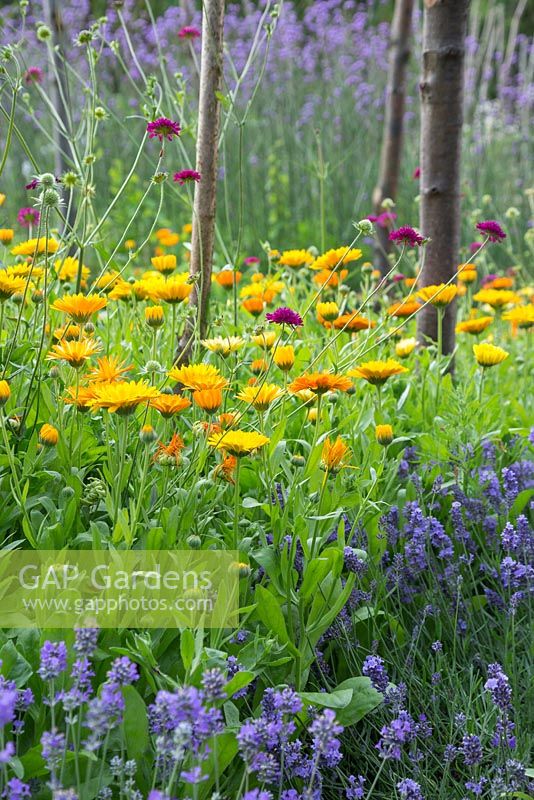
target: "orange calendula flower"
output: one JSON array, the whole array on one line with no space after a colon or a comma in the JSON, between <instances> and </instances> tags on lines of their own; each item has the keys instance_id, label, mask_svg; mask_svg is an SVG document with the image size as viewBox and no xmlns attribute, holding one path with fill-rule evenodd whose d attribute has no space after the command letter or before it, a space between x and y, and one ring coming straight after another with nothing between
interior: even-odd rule
<instances>
[{"instance_id":1,"label":"orange calendula flower","mask_svg":"<svg viewBox=\"0 0 534 800\"><path fill-rule=\"evenodd\" d=\"M363 252L359 249L344 247L332 249L320 256L312 263L311 268L315 270L332 270L340 265L352 262L359 259Z\"/></svg>"},{"instance_id":2,"label":"orange calendula flower","mask_svg":"<svg viewBox=\"0 0 534 800\"><path fill-rule=\"evenodd\" d=\"M252 361L250 365L251 371L256 375L260 374L267 371L269 366L266 360L262 358L260 358Z\"/></svg>"},{"instance_id":3,"label":"orange calendula flower","mask_svg":"<svg viewBox=\"0 0 534 800\"><path fill-rule=\"evenodd\" d=\"M26 280L23 278L8 274L6 270L0 270L0 302L3 302L18 293L24 292L26 285Z\"/></svg>"},{"instance_id":4,"label":"orange calendula flower","mask_svg":"<svg viewBox=\"0 0 534 800\"><path fill-rule=\"evenodd\" d=\"M212 277L222 288L229 289L240 282L242 278L242 274L240 271L230 268L226 268L221 270Z\"/></svg>"},{"instance_id":5,"label":"orange calendula flower","mask_svg":"<svg viewBox=\"0 0 534 800\"><path fill-rule=\"evenodd\" d=\"M478 364L485 369L502 363L510 354L502 348L488 343L479 344L473 345L473 351Z\"/></svg>"},{"instance_id":6,"label":"orange calendula flower","mask_svg":"<svg viewBox=\"0 0 534 800\"><path fill-rule=\"evenodd\" d=\"M35 254L43 254L46 252L49 254L55 254L59 248L59 242L52 237L49 238L43 237L28 240L17 245L10 251L14 255L32 256Z\"/></svg>"},{"instance_id":7,"label":"orange calendula flower","mask_svg":"<svg viewBox=\"0 0 534 800\"><path fill-rule=\"evenodd\" d=\"M416 285L417 279L418 278L412 277L408 277L404 278L403 283L407 288L411 288Z\"/></svg>"},{"instance_id":8,"label":"orange calendula flower","mask_svg":"<svg viewBox=\"0 0 534 800\"><path fill-rule=\"evenodd\" d=\"M314 261L314 257L307 250L301 249L284 250L278 257L278 262L280 266L285 266L294 269L309 265Z\"/></svg>"},{"instance_id":9,"label":"orange calendula flower","mask_svg":"<svg viewBox=\"0 0 534 800\"><path fill-rule=\"evenodd\" d=\"M235 484L234 474L237 464L237 460L235 456L231 455L227 455L220 464L215 467L213 471L213 478L221 478L232 484Z\"/></svg>"},{"instance_id":10,"label":"orange calendula flower","mask_svg":"<svg viewBox=\"0 0 534 800\"><path fill-rule=\"evenodd\" d=\"M257 411L262 412L266 411L275 400L284 394L283 389L274 384L265 384L258 386L248 386L242 389L235 397L253 406Z\"/></svg>"},{"instance_id":11,"label":"orange calendula flower","mask_svg":"<svg viewBox=\"0 0 534 800\"><path fill-rule=\"evenodd\" d=\"M290 371L294 365L295 361L295 353L292 345L281 345L276 347L273 354L273 358L275 365L284 372Z\"/></svg>"},{"instance_id":12,"label":"orange calendula flower","mask_svg":"<svg viewBox=\"0 0 534 800\"><path fill-rule=\"evenodd\" d=\"M344 464L345 459L350 455L350 450L339 436L335 441L331 441L330 438L326 438L323 445L321 456L321 462L323 467L326 471L335 473L341 469Z\"/></svg>"},{"instance_id":13,"label":"orange calendula flower","mask_svg":"<svg viewBox=\"0 0 534 800\"><path fill-rule=\"evenodd\" d=\"M0 228L0 243L5 245L10 244L14 237L14 230L10 229Z\"/></svg>"},{"instance_id":14,"label":"orange calendula flower","mask_svg":"<svg viewBox=\"0 0 534 800\"><path fill-rule=\"evenodd\" d=\"M482 289L473 296L473 300L490 306L494 308L501 308L507 305L515 305L520 303L520 297L515 292L507 290L487 289Z\"/></svg>"},{"instance_id":15,"label":"orange calendula flower","mask_svg":"<svg viewBox=\"0 0 534 800\"><path fill-rule=\"evenodd\" d=\"M442 284L436 285L429 285L422 288L417 292L417 296L422 302L429 303L436 307L441 308L445 307L451 303L456 297L458 290L456 285L452 284Z\"/></svg>"},{"instance_id":16,"label":"orange calendula flower","mask_svg":"<svg viewBox=\"0 0 534 800\"><path fill-rule=\"evenodd\" d=\"M362 378L371 384L379 386L384 384L391 376L407 372L409 371L398 362L393 359L389 359L386 361L377 360L367 362L349 371L349 375L356 377Z\"/></svg>"},{"instance_id":17,"label":"orange calendula flower","mask_svg":"<svg viewBox=\"0 0 534 800\"><path fill-rule=\"evenodd\" d=\"M114 356L106 356L97 359L97 367L92 370L88 376L93 382L109 382L109 383L121 381L124 374L132 369L132 365L126 366L124 361L120 361L118 357Z\"/></svg>"},{"instance_id":18,"label":"orange calendula flower","mask_svg":"<svg viewBox=\"0 0 534 800\"><path fill-rule=\"evenodd\" d=\"M493 322L494 318L490 316L485 316L481 317L477 317L459 322L456 326L456 333L467 333L475 335L479 334L488 328Z\"/></svg>"},{"instance_id":19,"label":"orange calendula flower","mask_svg":"<svg viewBox=\"0 0 534 800\"><path fill-rule=\"evenodd\" d=\"M320 395L330 391L346 391L352 388L352 383L349 378L341 375L325 372L318 372L314 373L307 373L297 378L290 384L288 388L291 393L296 394L301 391L308 389L315 394Z\"/></svg>"},{"instance_id":20,"label":"orange calendula flower","mask_svg":"<svg viewBox=\"0 0 534 800\"><path fill-rule=\"evenodd\" d=\"M177 264L177 260L175 255L162 255L151 258L151 262L155 269L159 272L165 275L171 274L176 268Z\"/></svg>"},{"instance_id":21,"label":"orange calendula flower","mask_svg":"<svg viewBox=\"0 0 534 800\"><path fill-rule=\"evenodd\" d=\"M368 319L354 312L348 312L338 317L332 324L335 329L351 332L359 331L369 329L376 327L376 322Z\"/></svg>"},{"instance_id":22,"label":"orange calendula flower","mask_svg":"<svg viewBox=\"0 0 534 800\"><path fill-rule=\"evenodd\" d=\"M99 383L94 386L94 397L90 402L91 409L106 409L111 413L115 412L121 415L128 415L134 412L139 405L146 404L159 395L159 391L145 380L109 383Z\"/></svg>"},{"instance_id":23,"label":"orange calendula flower","mask_svg":"<svg viewBox=\"0 0 534 800\"><path fill-rule=\"evenodd\" d=\"M377 442L384 447L390 444L393 440L394 435L392 426L388 424L382 424L376 426L375 430L375 434Z\"/></svg>"},{"instance_id":24,"label":"orange calendula flower","mask_svg":"<svg viewBox=\"0 0 534 800\"><path fill-rule=\"evenodd\" d=\"M204 389L195 390L192 395L194 403L208 414L213 414L218 411L223 401L222 388L206 388Z\"/></svg>"},{"instance_id":25,"label":"orange calendula flower","mask_svg":"<svg viewBox=\"0 0 534 800\"><path fill-rule=\"evenodd\" d=\"M511 289L514 284L514 280L512 277L502 276L494 279L488 283L483 287L486 289L495 289L493 290Z\"/></svg>"},{"instance_id":26,"label":"orange calendula flower","mask_svg":"<svg viewBox=\"0 0 534 800\"><path fill-rule=\"evenodd\" d=\"M64 399L64 403L75 406L77 411L81 413L89 412L90 408L90 403L94 398L94 389L90 387L75 386L67 387L67 394Z\"/></svg>"},{"instance_id":27,"label":"orange calendula flower","mask_svg":"<svg viewBox=\"0 0 534 800\"><path fill-rule=\"evenodd\" d=\"M173 367L168 373L170 378L192 390L215 389L224 389L228 384L227 379L221 375L218 369L212 365L206 364L191 364L180 367Z\"/></svg>"},{"instance_id":28,"label":"orange calendula flower","mask_svg":"<svg viewBox=\"0 0 534 800\"><path fill-rule=\"evenodd\" d=\"M165 419L169 419L176 414L191 406L191 402L189 399L177 394L167 394L163 393L158 397L154 398L149 404L151 408L155 408Z\"/></svg>"},{"instance_id":29,"label":"orange calendula flower","mask_svg":"<svg viewBox=\"0 0 534 800\"><path fill-rule=\"evenodd\" d=\"M264 310L264 302L262 298L256 297L252 297L245 300L242 304L243 307L247 312L256 317L261 315Z\"/></svg>"},{"instance_id":30,"label":"orange calendula flower","mask_svg":"<svg viewBox=\"0 0 534 800\"><path fill-rule=\"evenodd\" d=\"M336 288L348 275L348 270L344 269L335 272L331 272L326 269L318 272L313 278L314 283L325 289L330 288Z\"/></svg>"},{"instance_id":31,"label":"orange calendula flower","mask_svg":"<svg viewBox=\"0 0 534 800\"><path fill-rule=\"evenodd\" d=\"M77 294L73 295L68 295L57 299L50 308L67 313L75 322L82 323L86 322L95 314L107 305L107 299L98 295L90 295Z\"/></svg>"},{"instance_id":32,"label":"orange calendula flower","mask_svg":"<svg viewBox=\"0 0 534 800\"><path fill-rule=\"evenodd\" d=\"M248 432L237 430L229 430L210 436L208 443L217 450L222 450L238 458L242 456L248 455L267 444L271 439L255 431Z\"/></svg>"},{"instance_id":33,"label":"orange calendula flower","mask_svg":"<svg viewBox=\"0 0 534 800\"><path fill-rule=\"evenodd\" d=\"M157 449L153 460L165 466L178 466L181 459L181 452L184 447L184 442L180 435L175 432L167 445L160 441L158 444Z\"/></svg>"},{"instance_id":34,"label":"orange calendula flower","mask_svg":"<svg viewBox=\"0 0 534 800\"><path fill-rule=\"evenodd\" d=\"M73 368L78 369L92 356L101 350L101 344L93 339L82 339L80 340L65 340L58 344L52 346L51 350L46 357L47 360L63 360L70 364Z\"/></svg>"},{"instance_id":35,"label":"orange calendula flower","mask_svg":"<svg viewBox=\"0 0 534 800\"><path fill-rule=\"evenodd\" d=\"M57 429L53 426L49 424L43 424L39 432L39 442L42 446L47 447L51 447L56 446L59 440L59 433Z\"/></svg>"},{"instance_id":36,"label":"orange calendula flower","mask_svg":"<svg viewBox=\"0 0 534 800\"><path fill-rule=\"evenodd\" d=\"M397 317L408 317L419 311L421 307L419 303L415 300L407 299L400 302L394 303L388 308L386 313L390 316Z\"/></svg>"},{"instance_id":37,"label":"orange calendula flower","mask_svg":"<svg viewBox=\"0 0 534 800\"><path fill-rule=\"evenodd\" d=\"M179 303L188 298L193 288L192 284L187 283L188 273L183 273L172 277L165 281L157 281L153 283L154 294L156 298L170 304Z\"/></svg>"}]
</instances>

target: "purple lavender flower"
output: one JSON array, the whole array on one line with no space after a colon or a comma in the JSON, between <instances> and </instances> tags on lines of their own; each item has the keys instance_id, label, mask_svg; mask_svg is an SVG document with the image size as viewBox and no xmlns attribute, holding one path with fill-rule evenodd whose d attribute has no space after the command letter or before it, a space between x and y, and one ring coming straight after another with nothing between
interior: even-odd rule
<instances>
[{"instance_id":1,"label":"purple lavender flower","mask_svg":"<svg viewBox=\"0 0 534 800\"><path fill-rule=\"evenodd\" d=\"M376 746L383 758L391 758L397 760L401 759L403 745L408 744L413 741L416 735L416 725L410 714L406 711L401 711L397 717L389 725L385 726L381 729L381 738Z\"/></svg>"},{"instance_id":2,"label":"purple lavender flower","mask_svg":"<svg viewBox=\"0 0 534 800\"><path fill-rule=\"evenodd\" d=\"M40 654L40 665L38 673L43 680L53 680L59 677L60 674L66 670L67 664L67 648L64 641L54 642L46 640L42 648Z\"/></svg>"},{"instance_id":3,"label":"purple lavender flower","mask_svg":"<svg viewBox=\"0 0 534 800\"><path fill-rule=\"evenodd\" d=\"M488 665L488 678L484 686L485 690L491 694L492 701L497 708L503 712L507 712L511 707L511 699L512 693L508 678L502 669L501 664L495 663Z\"/></svg>"},{"instance_id":4,"label":"purple lavender flower","mask_svg":"<svg viewBox=\"0 0 534 800\"><path fill-rule=\"evenodd\" d=\"M408 778L397 783L397 788L402 799L403 800L424 800L424 798L420 785L414 780Z\"/></svg>"},{"instance_id":5,"label":"purple lavender flower","mask_svg":"<svg viewBox=\"0 0 534 800\"><path fill-rule=\"evenodd\" d=\"M13 721L18 695L16 689L6 688L0 688L0 728L1 728Z\"/></svg>"},{"instance_id":6,"label":"purple lavender flower","mask_svg":"<svg viewBox=\"0 0 534 800\"><path fill-rule=\"evenodd\" d=\"M389 684L389 678L387 672L384 667L384 661L380 656L374 655L368 655L365 660L362 667L362 674L370 679L372 685L375 689L383 694L386 692Z\"/></svg>"},{"instance_id":7,"label":"purple lavender flower","mask_svg":"<svg viewBox=\"0 0 534 800\"><path fill-rule=\"evenodd\" d=\"M315 753L320 755L328 767L334 767L341 761L342 757L340 749L340 742L337 736L343 732L343 727L336 723L334 710L326 709L323 713L318 715L310 725L309 730L312 735Z\"/></svg>"},{"instance_id":8,"label":"purple lavender flower","mask_svg":"<svg viewBox=\"0 0 534 800\"><path fill-rule=\"evenodd\" d=\"M390 232L389 236L389 240L399 245L404 244L410 247L420 246L424 243L424 239L414 228L407 226L402 226L396 230Z\"/></svg>"},{"instance_id":9,"label":"purple lavender flower","mask_svg":"<svg viewBox=\"0 0 534 800\"><path fill-rule=\"evenodd\" d=\"M226 680L224 675L218 667L210 670L205 671L202 676L202 687L207 701L211 703L226 698L226 694L224 688L226 684Z\"/></svg>"},{"instance_id":10,"label":"purple lavender flower","mask_svg":"<svg viewBox=\"0 0 534 800\"><path fill-rule=\"evenodd\" d=\"M247 792L243 795L243 800L272 800L273 796L270 792L258 789L254 789Z\"/></svg>"},{"instance_id":11,"label":"purple lavender flower","mask_svg":"<svg viewBox=\"0 0 534 800\"><path fill-rule=\"evenodd\" d=\"M133 663L127 656L116 658L107 674L107 678L110 685L117 686L126 686L138 680L139 676L137 664Z\"/></svg>"},{"instance_id":12,"label":"purple lavender flower","mask_svg":"<svg viewBox=\"0 0 534 800\"><path fill-rule=\"evenodd\" d=\"M506 234L499 223L494 220L481 221L475 225L475 228L484 234L488 236L490 242L501 242L506 238Z\"/></svg>"},{"instance_id":13,"label":"purple lavender flower","mask_svg":"<svg viewBox=\"0 0 534 800\"><path fill-rule=\"evenodd\" d=\"M466 790L472 792L475 796L479 796L484 792L484 788L488 781L486 777L482 777L479 781L473 781L471 780L466 782L465 785Z\"/></svg>"},{"instance_id":14,"label":"purple lavender flower","mask_svg":"<svg viewBox=\"0 0 534 800\"><path fill-rule=\"evenodd\" d=\"M75 631L75 640L73 648L79 656L85 656L88 658L92 657L96 649L99 631L97 628L77 628Z\"/></svg>"},{"instance_id":15,"label":"purple lavender flower","mask_svg":"<svg viewBox=\"0 0 534 800\"><path fill-rule=\"evenodd\" d=\"M170 141L171 141L174 136L178 137L181 132L181 126L176 122L164 117L161 117L147 124L147 132L150 138L158 138L162 143L165 138Z\"/></svg>"},{"instance_id":16,"label":"purple lavender flower","mask_svg":"<svg viewBox=\"0 0 534 800\"><path fill-rule=\"evenodd\" d=\"M293 327L298 327L303 325L302 317L295 311L287 307L280 307L273 312L266 314L266 319L270 322L277 324L286 325Z\"/></svg>"},{"instance_id":17,"label":"purple lavender flower","mask_svg":"<svg viewBox=\"0 0 534 800\"><path fill-rule=\"evenodd\" d=\"M44 732L40 739L42 757L46 763L48 769L52 774L61 765L65 747L65 737L63 733L53 730L54 731Z\"/></svg>"},{"instance_id":18,"label":"purple lavender flower","mask_svg":"<svg viewBox=\"0 0 534 800\"><path fill-rule=\"evenodd\" d=\"M348 780L349 780L349 786L345 790L345 796L346 800L362 800L364 797L364 790L365 778L361 775L356 778L355 776L351 775Z\"/></svg>"},{"instance_id":19,"label":"purple lavender flower","mask_svg":"<svg viewBox=\"0 0 534 800\"><path fill-rule=\"evenodd\" d=\"M22 800L26 797L31 797L30 789L29 785L16 778L11 778L7 783L1 796L7 800Z\"/></svg>"},{"instance_id":20,"label":"purple lavender flower","mask_svg":"<svg viewBox=\"0 0 534 800\"><path fill-rule=\"evenodd\" d=\"M483 757L483 753L481 743L479 737L474 734L467 734L463 736L461 745L459 749L463 756L465 764L468 766L473 766L479 764Z\"/></svg>"}]
</instances>

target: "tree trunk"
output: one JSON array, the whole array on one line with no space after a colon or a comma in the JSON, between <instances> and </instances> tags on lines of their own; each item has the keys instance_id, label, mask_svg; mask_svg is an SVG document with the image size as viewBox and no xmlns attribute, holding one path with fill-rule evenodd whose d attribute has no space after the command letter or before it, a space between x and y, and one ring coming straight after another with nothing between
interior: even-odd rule
<instances>
[{"instance_id":1,"label":"tree trunk","mask_svg":"<svg viewBox=\"0 0 534 800\"><path fill-rule=\"evenodd\" d=\"M406 71L411 49L411 33L413 6L413 0L396 0L391 32L385 115L378 182L373 193L374 214L378 216L383 210L382 203L386 198L396 199L401 159L405 102ZM387 256L390 250L389 228L376 226L377 245L375 251L375 266L385 274L388 270L389 264Z\"/></svg>"},{"instance_id":2,"label":"tree trunk","mask_svg":"<svg viewBox=\"0 0 534 800\"><path fill-rule=\"evenodd\" d=\"M420 85L421 107L421 147L420 151L421 181L420 226L422 234L432 240L428 243L421 281L422 286L448 282L457 270L460 240L460 172L463 112L464 57L469 0L425 0L422 63L422 76ZM432 305L428 305L417 314L419 341L437 340L437 311ZM452 303L447 308L443 323L443 353L450 353L454 350L455 336L456 303Z\"/></svg>"},{"instance_id":3,"label":"tree trunk","mask_svg":"<svg viewBox=\"0 0 534 800\"><path fill-rule=\"evenodd\" d=\"M203 0L202 40L196 161L196 170L201 174L201 181L195 184L190 275L195 280L190 297L190 306L196 309L196 318L191 318L186 325L179 341L176 356L177 363L188 363L196 336L204 336L206 332L215 232L216 195L218 152L218 142L220 127L220 101L216 98L222 83L224 11L225 0Z\"/></svg>"}]
</instances>

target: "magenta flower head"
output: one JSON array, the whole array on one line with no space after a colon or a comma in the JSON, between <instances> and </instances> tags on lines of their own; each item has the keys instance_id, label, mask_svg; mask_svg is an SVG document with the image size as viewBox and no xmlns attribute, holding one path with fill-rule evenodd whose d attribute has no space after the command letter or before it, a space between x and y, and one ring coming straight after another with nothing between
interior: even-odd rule
<instances>
[{"instance_id":1,"label":"magenta flower head","mask_svg":"<svg viewBox=\"0 0 534 800\"><path fill-rule=\"evenodd\" d=\"M405 244L410 247L420 246L424 243L424 239L414 228L407 226L401 226L401 227L393 231L389 235L389 240L394 242L397 244Z\"/></svg>"},{"instance_id":2,"label":"magenta flower head","mask_svg":"<svg viewBox=\"0 0 534 800\"><path fill-rule=\"evenodd\" d=\"M197 28L193 26L184 26L179 30L178 35L179 38L192 40L201 37L201 31Z\"/></svg>"},{"instance_id":3,"label":"magenta flower head","mask_svg":"<svg viewBox=\"0 0 534 800\"><path fill-rule=\"evenodd\" d=\"M392 222L397 218L397 214L389 211L385 211L378 215L373 221L378 227L387 228L390 222Z\"/></svg>"},{"instance_id":4,"label":"magenta flower head","mask_svg":"<svg viewBox=\"0 0 534 800\"><path fill-rule=\"evenodd\" d=\"M502 242L506 238L506 234L499 223L494 220L487 220L476 224L476 229L488 236L490 242Z\"/></svg>"},{"instance_id":5,"label":"magenta flower head","mask_svg":"<svg viewBox=\"0 0 534 800\"><path fill-rule=\"evenodd\" d=\"M24 82L28 85L36 83L42 83L44 76L43 70L40 67L32 66L25 71L23 76Z\"/></svg>"},{"instance_id":6,"label":"magenta flower head","mask_svg":"<svg viewBox=\"0 0 534 800\"><path fill-rule=\"evenodd\" d=\"M178 137L181 132L181 128L179 124L167 118L161 117L147 124L147 131L150 138L158 138L161 142L166 137L170 142L174 136Z\"/></svg>"},{"instance_id":7,"label":"magenta flower head","mask_svg":"<svg viewBox=\"0 0 534 800\"><path fill-rule=\"evenodd\" d=\"M421 174L421 170L419 166L417 166L412 175L412 176L414 180L418 180L419 179Z\"/></svg>"},{"instance_id":8,"label":"magenta flower head","mask_svg":"<svg viewBox=\"0 0 534 800\"><path fill-rule=\"evenodd\" d=\"M199 182L201 179L201 174L194 170L182 170L182 171L175 173L173 179L174 181L179 183L179 185L183 185L188 182Z\"/></svg>"},{"instance_id":9,"label":"magenta flower head","mask_svg":"<svg viewBox=\"0 0 534 800\"><path fill-rule=\"evenodd\" d=\"M28 207L24 207L19 210L17 218L19 223L22 227L28 227L31 225L39 223L40 215L39 211L36 209Z\"/></svg>"},{"instance_id":10,"label":"magenta flower head","mask_svg":"<svg viewBox=\"0 0 534 800\"><path fill-rule=\"evenodd\" d=\"M266 319L270 322L277 324L286 325L293 327L299 327L303 325L302 317L295 311L287 307L280 307L273 312L266 314Z\"/></svg>"},{"instance_id":11,"label":"magenta flower head","mask_svg":"<svg viewBox=\"0 0 534 800\"><path fill-rule=\"evenodd\" d=\"M474 253L482 247L483 243L481 242L472 242L469 247L471 253Z\"/></svg>"},{"instance_id":12,"label":"magenta flower head","mask_svg":"<svg viewBox=\"0 0 534 800\"><path fill-rule=\"evenodd\" d=\"M33 178L29 183L25 185L25 189L28 190L32 190L36 189L39 185L39 181L38 178Z\"/></svg>"},{"instance_id":13,"label":"magenta flower head","mask_svg":"<svg viewBox=\"0 0 534 800\"><path fill-rule=\"evenodd\" d=\"M250 256L245 258L244 257L243 264L247 266L253 266L260 263L260 259L258 257L254 256Z\"/></svg>"}]
</instances>

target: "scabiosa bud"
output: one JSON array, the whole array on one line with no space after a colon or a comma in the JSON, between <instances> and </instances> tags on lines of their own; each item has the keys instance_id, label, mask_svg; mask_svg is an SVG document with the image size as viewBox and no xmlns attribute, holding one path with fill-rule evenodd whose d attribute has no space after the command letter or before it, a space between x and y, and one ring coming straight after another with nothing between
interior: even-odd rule
<instances>
[{"instance_id":1,"label":"scabiosa bud","mask_svg":"<svg viewBox=\"0 0 534 800\"><path fill-rule=\"evenodd\" d=\"M59 677L60 674L66 670L67 664L67 648L64 641L54 642L46 640L42 648L40 654L40 665L38 673L43 680L53 680Z\"/></svg>"},{"instance_id":2,"label":"scabiosa bud","mask_svg":"<svg viewBox=\"0 0 534 800\"><path fill-rule=\"evenodd\" d=\"M54 188L56 181L55 175L51 173L44 173L38 176L38 183L44 188Z\"/></svg>"},{"instance_id":3,"label":"scabiosa bud","mask_svg":"<svg viewBox=\"0 0 534 800\"><path fill-rule=\"evenodd\" d=\"M39 41L47 41L51 37L52 33L49 27L43 24L40 24L37 29L36 34Z\"/></svg>"},{"instance_id":4,"label":"scabiosa bud","mask_svg":"<svg viewBox=\"0 0 534 800\"><path fill-rule=\"evenodd\" d=\"M185 40L193 40L201 36L201 31L197 28L193 26L183 26L178 32L178 38Z\"/></svg>"},{"instance_id":5,"label":"scabiosa bud","mask_svg":"<svg viewBox=\"0 0 534 800\"><path fill-rule=\"evenodd\" d=\"M40 198L40 202L45 206L49 208L55 208L61 205L61 197L57 190L53 188L49 188L42 192Z\"/></svg>"},{"instance_id":6,"label":"scabiosa bud","mask_svg":"<svg viewBox=\"0 0 534 800\"><path fill-rule=\"evenodd\" d=\"M355 226L363 235L371 235L373 232L373 222L369 219L363 219L358 222Z\"/></svg>"}]
</instances>

